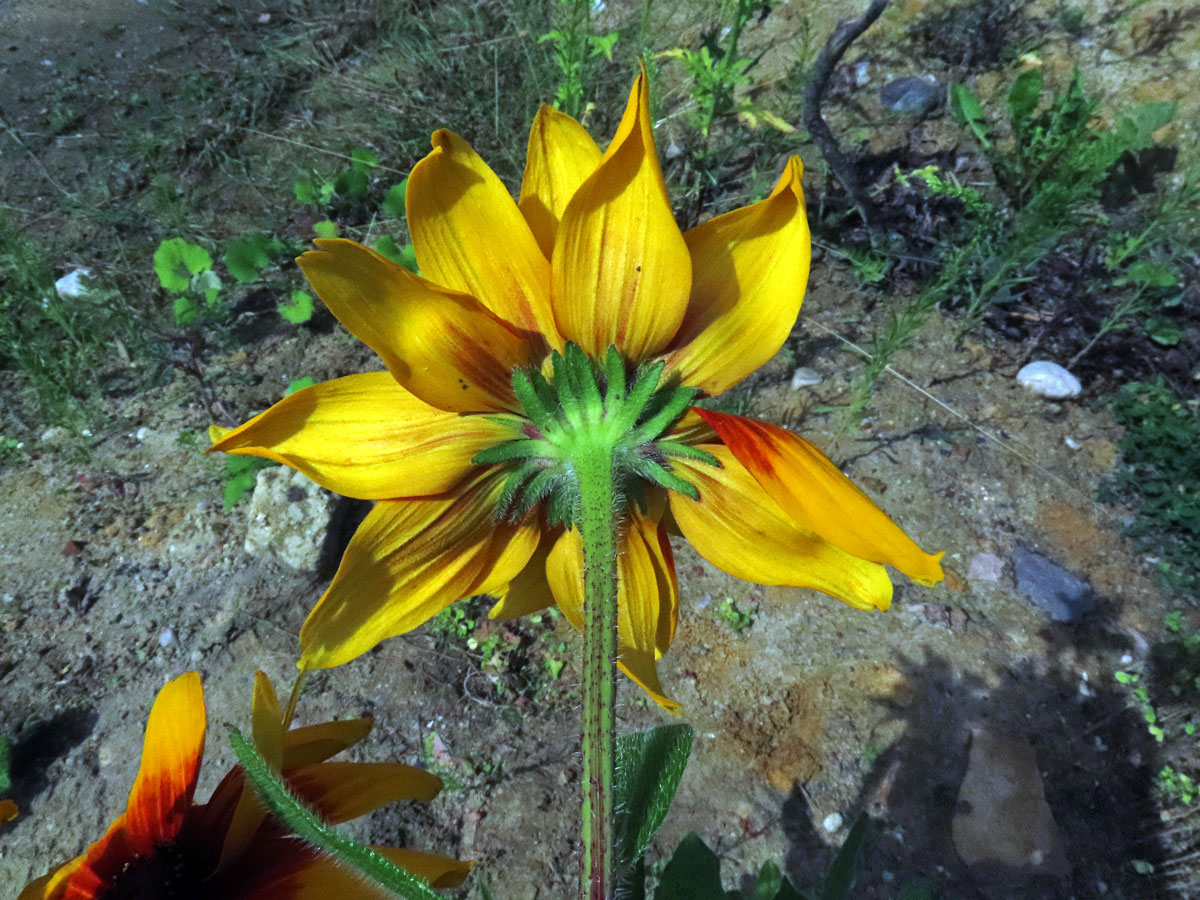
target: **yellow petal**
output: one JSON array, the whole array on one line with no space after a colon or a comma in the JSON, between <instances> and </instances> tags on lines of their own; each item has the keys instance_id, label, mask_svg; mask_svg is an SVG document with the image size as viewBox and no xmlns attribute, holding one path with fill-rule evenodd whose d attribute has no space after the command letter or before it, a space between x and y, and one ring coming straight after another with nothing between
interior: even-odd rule
<instances>
[{"instance_id":1,"label":"yellow petal","mask_svg":"<svg viewBox=\"0 0 1200 900\"><path fill-rule=\"evenodd\" d=\"M724 445L712 444L701 446L723 464L720 469L695 461L676 459L671 461L678 474L697 488L701 499L694 501L673 491L669 496L671 509L682 534L703 558L736 577L766 585L789 585L817 589L859 609L889 608L893 588L884 566L852 556L798 525L773 500Z\"/></svg>"},{"instance_id":2,"label":"yellow petal","mask_svg":"<svg viewBox=\"0 0 1200 900\"><path fill-rule=\"evenodd\" d=\"M557 542L559 530L542 533L538 546L520 573L504 588L492 593L499 598L488 613L490 619L505 621L533 614L555 605L554 596L546 579L546 560L552 547Z\"/></svg>"},{"instance_id":3,"label":"yellow petal","mask_svg":"<svg viewBox=\"0 0 1200 900\"><path fill-rule=\"evenodd\" d=\"M439 856L401 848L374 847L375 850L412 874L428 881L434 888L443 889L457 887L462 884L474 866L472 861L459 861ZM346 896L341 894L333 894L324 896Z\"/></svg>"},{"instance_id":4,"label":"yellow petal","mask_svg":"<svg viewBox=\"0 0 1200 900\"><path fill-rule=\"evenodd\" d=\"M211 450L271 459L297 469L318 484L340 494L361 499L387 499L404 496L423 496L444 491L461 481L471 468L471 459L482 450L509 438L508 430L483 416L464 416L431 407L397 385L387 372L349 375L297 391L238 428L224 431Z\"/></svg>"},{"instance_id":5,"label":"yellow petal","mask_svg":"<svg viewBox=\"0 0 1200 900\"><path fill-rule=\"evenodd\" d=\"M365 883L359 873L328 857L318 855L294 842L274 848L271 858L258 861L254 867L237 873L241 878L236 882L236 900L341 900L346 897L355 900L384 900L394 895ZM456 887L464 881L474 864L409 850L376 846L372 849L439 889Z\"/></svg>"},{"instance_id":6,"label":"yellow petal","mask_svg":"<svg viewBox=\"0 0 1200 900\"><path fill-rule=\"evenodd\" d=\"M511 383L512 369L531 363L531 350L528 339L482 306L473 297L437 286L356 242L345 240L317 240L318 250L305 253L296 260L316 293L350 332L373 349L381 357L398 383L429 405L454 412L517 411Z\"/></svg>"},{"instance_id":7,"label":"yellow petal","mask_svg":"<svg viewBox=\"0 0 1200 900\"><path fill-rule=\"evenodd\" d=\"M530 131L525 169L520 192L519 206L547 260L551 257L559 222L569 200L599 164L602 154L595 142L583 127L571 117L544 104L538 111Z\"/></svg>"},{"instance_id":8,"label":"yellow petal","mask_svg":"<svg viewBox=\"0 0 1200 900\"><path fill-rule=\"evenodd\" d=\"M635 364L665 349L674 336L684 315L691 281L691 259L673 216L651 132L647 77L644 70L634 85L622 121L598 168L577 190L562 215L552 259L552 294L556 319L563 337L580 345L590 355L599 359L614 343Z\"/></svg>"},{"instance_id":9,"label":"yellow petal","mask_svg":"<svg viewBox=\"0 0 1200 900\"><path fill-rule=\"evenodd\" d=\"M302 665L323 669L348 662L390 637L411 631L458 599L498 589L511 581L527 563L539 540L537 523L496 523L494 513L504 477L489 471L437 497L378 502L350 542L334 580L301 630Z\"/></svg>"},{"instance_id":10,"label":"yellow petal","mask_svg":"<svg viewBox=\"0 0 1200 900\"><path fill-rule=\"evenodd\" d=\"M666 650L673 635L678 599L673 560L664 530L655 520L633 509L618 557L618 667L668 712L678 712L680 705L665 695L657 673L656 660ZM549 553L546 566L546 575L557 604L569 622L579 631L583 632L583 576L582 543L578 529L564 532Z\"/></svg>"},{"instance_id":11,"label":"yellow petal","mask_svg":"<svg viewBox=\"0 0 1200 900\"><path fill-rule=\"evenodd\" d=\"M495 315L525 331L542 334L551 346L562 348L549 301L549 263L513 199L499 179L462 138L448 130L438 130L432 137L433 151L418 163L410 174L406 196L407 218L417 260L422 273L436 284L474 296Z\"/></svg>"},{"instance_id":12,"label":"yellow petal","mask_svg":"<svg viewBox=\"0 0 1200 900\"><path fill-rule=\"evenodd\" d=\"M325 820L335 824L355 819L383 805L401 800L416 799L428 802L435 798L442 788L442 780L427 771L398 763L382 762L324 762L288 770L286 781L295 794Z\"/></svg>"},{"instance_id":13,"label":"yellow petal","mask_svg":"<svg viewBox=\"0 0 1200 900\"><path fill-rule=\"evenodd\" d=\"M944 578L939 561L943 554L927 554L812 443L785 429L751 418L700 410L700 414L715 430L737 460L753 475L760 485L797 524L852 555L878 563L890 565L922 584L938 583Z\"/></svg>"},{"instance_id":14,"label":"yellow petal","mask_svg":"<svg viewBox=\"0 0 1200 900\"><path fill-rule=\"evenodd\" d=\"M294 728L285 733L283 741L283 768L287 769L324 761L363 740L369 733L373 725L373 719L368 716L354 719L341 720Z\"/></svg>"},{"instance_id":15,"label":"yellow petal","mask_svg":"<svg viewBox=\"0 0 1200 900\"><path fill-rule=\"evenodd\" d=\"M714 218L684 234L692 264L691 294L682 324L667 360L666 376L678 372L684 384L697 387L711 395L720 394L762 366L780 349L794 325L804 296L810 261L810 237L801 182L804 169L799 156L793 156L771 195L763 201Z\"/></svg>"},{"instance_id":16,"label":"yellow petal","mask_svg":"<svg viewBox=\"0 0 1200 900\"><path fill-rule=\"evenodd\" d=\"M265 673L260 670L255 675L252 709L252 732L254 744L268 765L277 773L281 770L283 755L283 736L282 713L274 687ZM254 790L242 789L224 838L218 870L224 869L244 851L266 816L266 810Z\"/></svg>"}]
</instances>

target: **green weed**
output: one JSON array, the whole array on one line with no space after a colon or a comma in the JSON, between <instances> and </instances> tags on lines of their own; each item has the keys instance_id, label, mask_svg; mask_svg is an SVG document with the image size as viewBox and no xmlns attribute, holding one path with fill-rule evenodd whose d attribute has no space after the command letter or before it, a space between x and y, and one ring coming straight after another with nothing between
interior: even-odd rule
<instances>
[{"instance_id":1,"label":"green weed","mask_svg":"<svg viewBox=\"0 0 1200 900\"><path fill-rule=\"evenodd\" d=\"M727 597L716 607L715 614L717 619L727 625L735 634L740 634L752 626L756 617L753 612L739 608L732 597Z\"/></svg>"},{"instance_id":2,"label":"green weed","mask_svg":"<svg viewBox=\"0 0 1200 900\"><path fill-rule=\"evenodd\" d=\"M555 0L557 27L539 37L539 43L549 42L553 49L553 59L560 75L554 102L556 108L577 119L581 118L585 111L584 97L590 78L591 70L600 58L611 62L614 46L619 38L618 31L598 36L591 31L591 16L592 0Z\"/></svg>"},{"instance_id":3,"label":"green weed","mask_svg":"<svg viewBox=\"0 0 1200 900\"><path fill-rule=\"evenodd\" d=\"M73 297L59 296L46 250L22 232L7 216L0 212L0 369L17 373L19 387L29 391L47 422L76 421L82 414L84 401L97 395L98 373L120 356L113 348L118 341L123 349L134 342L134 317L121 294L97 280L85 281L85 290ZM8 396L19 396L20 390Z\"/></svg>"},{"instance_id":4,"label":"green weed","mask_svg":"<svg viewBox=\"0 0 1200 900\"><path fill-rule=\"evenodd\" d=\"M896 353L911 346L913 335L937 308L955 306L966 308L965 330L974 327L997 299L1008 300L1029 285L1034 268L1055 253L1087 241L1104 243L1110 236L1098 204L1102 189L1119 158L1153 144L1153 132L1169 122L1175 113L1173 104L1147 103L1118 114L1112 127L1095 125L1096 99L1085 91L1080 73L1074 72L1065 90L1046 94L1041 67L1021 71L1008 90L1003 131L971 90L962 84L952 87L949 104L958 122L974 137L996 176L995 188L974 189L931 167L897 175L902 185L917 178L931 196L949 197L962 205L961 227L944 241L937 277L924 285L901 312L896 313L872 341L871 359L854 383L850 415L861 414L879 377ZM1169 225L1184 215L1182 203L1168 196L1141 230L1114 239L1108 280L1108 290L1124 291L1107 321L1099 327L1105 333L1147 308L1147 301L1161 301L1160 275L1149 277L1151 254ZM1159 338L1171 340L1166 325L1158 325Z\"/></svg>"},{"instance_id":5,"label":"green weed","mask_svg":"<svg viewBox=\"0 0 1200 900\"><path fill-rule=\"evenodd\" d=\"M1124 386L1112 399L1113 414L1126 432L1117 444L1123 458L1113 478L1102 485L1098 496L1104 501L1128 503L1138 514L1124 532L1139 550L1156 557L1158 574L1168 586L1184 595L1200 591L1200 415L1196 402L1184 403L1161 381L1152 384L1134 383Z\"/></svg>"}]
</instances>

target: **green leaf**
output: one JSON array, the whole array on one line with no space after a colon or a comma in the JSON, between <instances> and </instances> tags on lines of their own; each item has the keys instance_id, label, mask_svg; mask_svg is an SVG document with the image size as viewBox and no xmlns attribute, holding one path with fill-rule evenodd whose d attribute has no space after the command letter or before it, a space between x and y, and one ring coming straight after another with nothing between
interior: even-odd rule
<instances>
[{"instance_id":1,"label":"green leaf","mask_svg":"<svg viewBox=\"0 0 1200 900\"><path fill-rule=\"evenodd\" d=\"M719 861L716 856L695 833L690 833L680 843L664 869L654 895L654 900L726 900L726 895L721 886Z\"/></svg>"},{"instance_id":2,"label":"green leaf","mask_svg":"<svg viewBox=\"0 0 1200 900\"><path fill-rule=\"evenodd\" d=\"M230 243L224 255L223 260L230 274L240 283L250 283L258 280L260 271L272 262L272 258L282 249L281 242L272 239L261 233L253 233L236 239Z\"/></svg>"},{"instance_id":3,"label":"green leaf","mask_svg":"<svg viewBox=\"0 0 1200 900\"><path fill-rule=\"evenodd\" d=\"M965 85L956 83L950 87L949 97L951 109L958 123L969 128L983 147L988 150L992 145L988 138L989 128L982 105L978 97Z\"/></svg>"},{"instance_id":4,"label":"green leaf","mask_svg":"<svg viewBox=\"0 0 1200 900\"><path fill-rule=\"evenodd\" d=\"M336 238L338 235L338 227L336 223L331 220L326 219L315 223L312 228L317 237L324 238Z\"/></svg>"},{"instance_id":5,"label":"green leaf","mask_svg":"<svg viewBox=\"0 0 1200 900\"><path fill-rule=\"evenodd\" d=\"M306 205L316 206L320 205L319 193L319 189L316 183L311 179L294 182L294 193L297 201Z\"/></svg>"},{"instance_id":6,"label":"green leaf","mask_svg":"<svg viewBox=\"0 0 1200 900\"><path fill-rule=\"evenodd\" d=\"M380 164L380 158L368 148L359 147L351 150L352 168L365 174Z\"/></svg>"},{"instance_id":7,"label":"green leaf","mask_svg":"<svg viewBox=\"0 0 1200 900\"><path fill-rule=\"evenodd\" d=\"M202 294L209 309L214 309L217 305L222 285L220 278L213 270L209 269L198 274L194 280L193 287Z\"/></svg>"},{"instance_id":8,"label":"green leaf","mask_svg":"<svg viewBox=\"0 0 1200 900\"><path fill-rule=\"evenodd\" d=\"M588 37L589 49L592 57L596 57L603 56L607 61L611 62L613 58L613 48L619 39L619 32L614 31L604 35L593 35Z\"/></svg>"},{"instance_id":9,"label":"green leaf","mask_svg":"<svg viewBox=\"0 0 1200 900\"><path fill-rule=\"evenodd\" d=\"M402 181L390 187L380 209L390 216L399 219L406 217L406 197L408 177Z\"/></svg>"},{"instance_id":10,"label":"green leaf","mask_svg":"<svg viewBox=\"0 0 1200 900\"><path fill-rule=\"evenodd\" d=\"M866 813L861 813L855 820L850 829L844 842L827 870L818 895L821 900L848 900L850 894L861 868L862 856L867 831L868 819Z\"/></svg>"},{"instance_id":11,"label":"green leaf","mask_svg":"<svg viewBox=\"0 0 1200 900\"><path fill-rule=\"evenodd\" d=\"M1130 265L1122 277L1115 280L1114 284L1119 285L1131 283L1143 285L1149 287L1160 287L1164 288L1177 286L1179 282L1175 271L1169 267L1153 260L1146 259L1137 261Z\"/></svg>"},{"instance_id":12,"label":"green leaf","mask_svg":"<svg viewBox=\"0 0 1200 900\"><path fill-rule=\"evenodd\" d=\"M164 289L174 293L181 293L191 287L191 277L212 268L212 258L206 250L181 238L171 238L163 241L156 250L153 259L155 271Z\"/></svg>"},{"instance_id":13,"label":"green leaf","mask_svg":"<svg viewBox=\"0 0 1200 900\"><path fill-rule=\"evenodd\" d=\"M224 489L224 504L226 511L230 510L243 495L254 488L259 470L279 464L271 460L256 457L229 455L225 459L225 467L226 481Z\"/></svg>"},{"instance_id":14,"label":"green leaf","mask_svg":"<svg viewBox=\"0 0 1200 900\"><path fill-rule=\"evenodd\" d=\"M11 789L10 763L11 759L11 743L9 739L5 737L0 737L0 798L7 797Z\"/></svg>"},{"instance_id":15,"label":"green leaf","mask_svg":"<svg viewBox=\"0 0 1200 900\"><path fill-rule=\"evenodd\" d=\"M180 296L175 299L173 307L174 318L177 325L186 327L195 323L199 316L199 306L193 298L186 296Z\"/></svg>"},{"instance_id":16,"label":"green leaf","mask_svg":"<svg viewBox=\"0 0 1200 900\"><path fill-rule=\"evenodd\" d=\"M368 190L369 181L366 169L353 168L340 173L333 182L334 191L343 196L358 199L364 197Z\"/></svg>"},{"instance_id":17,"label":"green leaf","mask_svg":"<svg viewBox=\"0 0 1200 900\"><path fill-rule=\"evenodd\" d=\"M311 320L314 310L314 299L308 293L301 291L293 291L290 296L289 301L279 304L277 308L280 316L287 322L298 325L303 324Z\"/></svg>"},{"instance_id":18,"label":"green leaf","mask_svg":"<svg viewBox=\"0 0 1200 900\"><path fill-rule=\"evenodd\" d=\"M1174 320L1156 316L1149 316L1144 323L1145 331L1153 341L1163 346L1172 347L1179 344L1183 336L1183 331L1180 325Z\"/></svg>"},{"instance_id":19,"label":"green leaf","mask_svg":"<svg viewBox=\"0 0 1200 900\"><path fill-rule=\"evenodd\" d=\"M1177 107L1173 102L1140 103L1118 119L1116 130L1119 137L1132 150L1142 149L1153 144L1153 132L1169 123L1174 119Z\"/></svg>"},{"instance_id":20,"label":"green leaf","mask_svg":"<svg viewBox=\"0 0 1200 900\"><path fill-rule=\"evenodd\" d=\"M402 247L389 235L384 235L375 242L373 249L393 262L415 273L420 274L412 244L407 244Z\"/></svg>"},{"instance_id":21,"label":"green leaf","mask_svg":"<svg viewBox=\"0 0 1200 900\"><path fill-rule=\"evenodd\" d=\"M311 376L304 376L290 381L286 389L284 396L289 396L299 390L316 385L316 379Z\"/></svg>"},{"instance_id":22,"label":"green leaf","mask_svg":"<svg viewBox=\"0 0 1200 900\"><path fill-rule=\"evenodd\" d=\"M1007 106L1014 129L1019 130L1036 109L1043 87L1043 74L1040 65L1024 70L1015 80L1007 97Z\"/></svg>"},{"instance_id":23,"label":"green leaf","mask_svg":"<svg viewBox=\"0 0 1200 900\"><path fill-rule=\"evenodd\" d=\"M615 792L617 812L615 826L618 859L623 867L632 867L642 856L665 819L691 753L694 737L694 730L687 724L660 726L646 731L618 736L616 749Z\"/></svg>"}]
</instances>

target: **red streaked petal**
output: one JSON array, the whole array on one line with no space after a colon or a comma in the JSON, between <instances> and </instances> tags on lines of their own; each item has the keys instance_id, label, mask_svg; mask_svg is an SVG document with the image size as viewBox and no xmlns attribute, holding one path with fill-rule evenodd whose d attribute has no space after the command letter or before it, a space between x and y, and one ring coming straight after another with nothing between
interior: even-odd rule
<instances>
[{"instance_id":1,"label":"red streaked petal","mask_svg":"<svg viewBox=\"0 0 1200 900\"><path fill-rule=\"evenodd\" d=\"M206 717L201 679L198 672L188 672L169 682L159 692L148 719L140 769L131 791L125 819L131 842L139 851L148 852L157 844L169 841L175 837L192 802L204 747Z\"/></svg>"},{"instance_id":2,"label":"red streaked petal","mask_svg":"<svg viewBox=\"0 0 1200 900\"><path fill-rule=\"evenodd\" d=\"M921 584L932 584L943 580L940 557L925 552L811 442L781 427L747 417L725 414L697 408L696 412L715 430L725 445L775 501L800 526L850 554L870 561L891 565Z\"/></svg>"},{"instance_id":3,"label":"red streaked petal","mask_svg":"<svg viewBox=\"0 0 1200 900\"><path fill-rule=\"evenodd\" d=\"M682 534L702 557L733 576L760 584L808 587L827 593L859 609L889 608L893 588L886 570L881 565L850 555L799 525L788 516L723 444L708 444L700 447L718 460L720 468L690 459L673 459L672 464L678 474L698 488L698 502L674 491L669 494L671 510Z\"/></svg>"}]
</instances>

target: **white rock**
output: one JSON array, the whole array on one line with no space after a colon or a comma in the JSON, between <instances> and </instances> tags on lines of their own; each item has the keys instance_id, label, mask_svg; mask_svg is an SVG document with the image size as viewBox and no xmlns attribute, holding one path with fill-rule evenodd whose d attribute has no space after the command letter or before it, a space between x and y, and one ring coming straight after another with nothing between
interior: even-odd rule
<instances>
[{"instance_id":1,"label":"white rock","mask_svg":"<svg viewBox=\"0 0 1200 900\"><path fill-rule=\"evenodd\" d=\"M1078 396L1083 388L1075 376L1058 364L1050 361L1041 360L1029 363L1017 373L1017 382L1039 395L1051 399L1064 399Z\"/></svg>"},{"instance_id":2,"label":"white rock","mask_svg":"<svg viewBox=\"0 0 1200 900\"><path fill-rule=\"evenodd\" d=\"M835 812L828 815L823 819L822 826L828 833L833 833L839 830L843 824L843 818L840 813Z\"/></svg>"},{"instance_id":3,"label":"white rock","mask_svg":"<svg viewBox=\"0 0 1200 900\"><path fill-rule=\"evenodd\" d=\"M967 577L969 581L978 582L997 582L1001 579L1003 572L1003 562L996 554L984 552L975 555L969 562Z\"/></svg>"},{"instance_id":4,"label":"white rock","mask_svg":"<svg viewBox=\"0 0 1200 900\"><path fill-rule=\"evenodd\" d=\"M77 268L55 281L55 291L61 299L75 299L87 295L89 289L84 280L92 278L92 271L87 268Z\"/></svg>"},{"instance_id":5,"label":"white rock","mask_svg":"<svg viewBox=\"0 0 1200 900\"><path fill-rule=\"evenodd\" d=\"M247 513L248 524L244 548L249 555L269 556L298 571L315 571L319 564L322 544L332 516L333 509L332 496L297 472L281 467L264 469L259 472Z\"/></svg>"},{"instance_id":6,"label":"white rock","mask_svg":"<svg viewBox=\"0 0 1200 900\"><path fill-rule=\"evenodd\" d=\"M168 626L162 630L158 638L159 646L166 647L173 643L175 636L172 628Z\"/></svg>"},{"instance_id":7,"label":"white rock","mask_svg":"<svg viewBox=\"0 0 1200 900\"><path fill-rule=\"evenodd\" d=\"M796 369L793 373L790 385L792 390L798 390L804 387L819 384L822 380L821 374L812 368L805 367L801 367Z\"/></svg>"}]
</instances>

